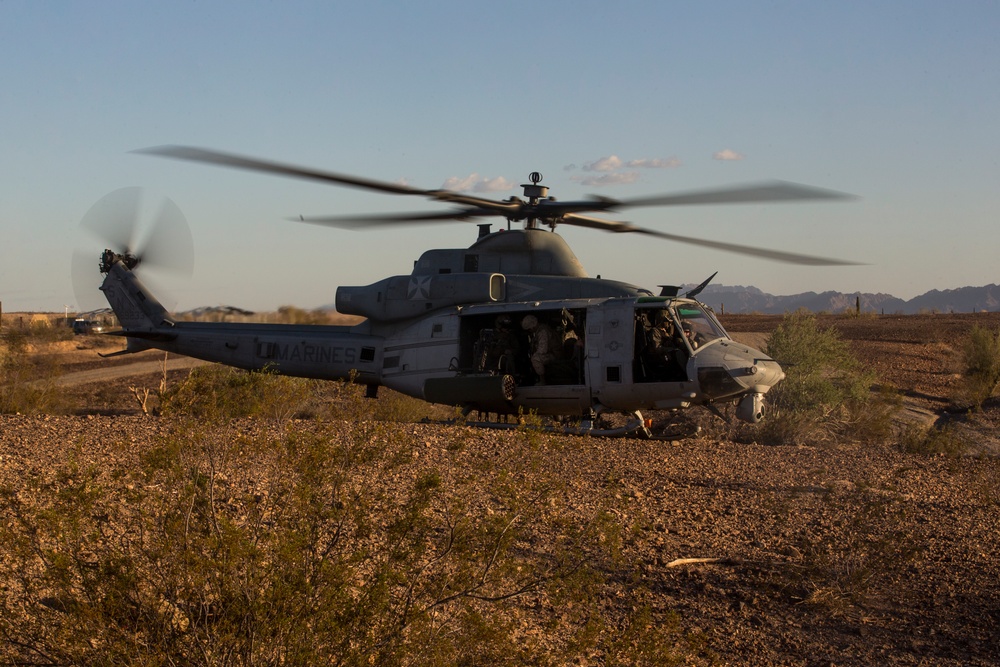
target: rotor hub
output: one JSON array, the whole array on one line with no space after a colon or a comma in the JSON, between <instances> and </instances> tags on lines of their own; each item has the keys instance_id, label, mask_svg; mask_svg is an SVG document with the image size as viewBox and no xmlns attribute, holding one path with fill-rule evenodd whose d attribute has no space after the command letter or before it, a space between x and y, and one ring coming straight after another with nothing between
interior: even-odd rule
<instances>
[{"instance_id":1,"label":"rotor hub","mask_svg":"<svg viewBox=\"0 0 1000 667\"><path fill-rule=\"evenodd\" d=\"M101 257L100 270L102 274L107 274L115 264L122 263L128 270L132 270L139 264L139 257L129 252L122 253L118 253L110 249L105 249Z\"/></svg>"},{"instance_id":2,"label":"rotor hub","mask_svg":"<svg viewBox=\"0 0 1000 667\"><path fill-rule=\"evenodd\" d=\"M532 182L528 184L520 184L523 189L524 196L530 199L532 204L537 203L537 200L548 197L548 187L538 185L542 179L542 174L536 171L529 174L529 180Z\"/></svg>"}]
</instances>

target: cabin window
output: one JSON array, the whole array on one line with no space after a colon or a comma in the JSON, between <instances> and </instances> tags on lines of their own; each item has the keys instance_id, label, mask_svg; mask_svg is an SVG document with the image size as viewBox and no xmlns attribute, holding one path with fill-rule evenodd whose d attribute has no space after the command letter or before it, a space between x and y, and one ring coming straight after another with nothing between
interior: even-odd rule
<instances>
[{"instance_id":1,"label":"cabin window","mask_svg":"<svg viewBox=\"0 0 1000 667\"><path fill-rule=\"evenodd\" d=\"M606 369L606 378L607 382L612 383L621 383L621 366L607 366Z\"/></svg>"},{"instance_id":2,"label":"cabin window","mask_svg":"<svg viewBox=\"0 0 1000 667\"><path fill-rule=\"evenodd\" d=\"M400 358L399 356L394 356L392 357L386 357L383 362L383 368L388 369L399 368Z\"/></svg>"},{"instance_id":3,"label":"cabin window","mask_svg":"<svg viewBox=\"0 0 1000 667\"><path fill-rule=\"evenodd\" d=\"M375 355L375 347L364 347L361 349L360 360L364 362L369 362L374 361Z\"/></svg>"},{"instance_id":4,"label":"cabin window","mask_svg":"<svg viewBox=\"0 0 1000 667\"><path fill-rule=\"evenodd\" d=\"M726 333L716 319L698 304L682 304L675 308L683 330L688 338L688 342L692 349L696 349L714 340L727 337Z\"/></svg>"},{"instance_id":5,"label":"cabin window","mask_svg":"<svg viewBox=\"0 0 1000 667\"><path fill-rule=\"evenodd\" d=\"M479 254L466 254L465 257L464 272L479 272Z\"/></svg>"},{"instance_id":6,"label":"cabin window","mask_svg":"<svg viewBox=\"0 0 1000 667\"><path fill-rule=\"evenodd\" d=\"M490 278L489 288L490 294L490 299L493 301L503 301L505 298L505 276L502 274L492 274Z\"/></svg>"}]
</instances>

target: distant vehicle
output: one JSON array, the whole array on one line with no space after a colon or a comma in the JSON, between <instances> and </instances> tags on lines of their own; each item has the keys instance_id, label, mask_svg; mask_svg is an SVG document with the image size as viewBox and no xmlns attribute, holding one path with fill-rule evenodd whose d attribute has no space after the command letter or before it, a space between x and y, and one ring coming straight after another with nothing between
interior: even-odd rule
<instances>
[{"instance_id":1,"label":"distant vehicle","mask_svg":"<svg viewBox=\"0 0 1000 667\"><path fill-rule=\"evenodd\" d=\"M100 321L94 320L89 320L82 318L77 318L72 325L73 332L78 335L99 334L105 332L106 328Z\"/></svg>"}]
</instances>

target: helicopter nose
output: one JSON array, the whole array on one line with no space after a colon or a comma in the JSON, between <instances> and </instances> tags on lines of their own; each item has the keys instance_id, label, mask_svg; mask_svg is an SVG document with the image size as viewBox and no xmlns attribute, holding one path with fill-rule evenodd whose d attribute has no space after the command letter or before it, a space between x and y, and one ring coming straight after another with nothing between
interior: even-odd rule
<instances>
[{"instance_id":1,"label":"helicopter nose","mask_svg":"<svg viewBox=\"0 0 1000 667\"><path fill-rule=\"evenodd\" d=\"M747 388L759 393L763 393L779 382L784 379L785 375L779 364L775 360L758 358L753 360L752 365L746 366L742 369L743 377L737 380ZM740 368L733 371L739 372Z\"/></svg>"},{"instance_id":2,"label":"helicopter nose","mask_svg":"<svg viewBox=\"0 0 1000 667\"><path fill-rule=\"evenodd\" d=\"M749 393L764 394L773 386L784 379L785 375L779 364L763 353L751 348L729 344L725 345L714 345L701 351L696 355L698 380L702 393L713 399L717 399Z\"/></svg>"}]
</instances>

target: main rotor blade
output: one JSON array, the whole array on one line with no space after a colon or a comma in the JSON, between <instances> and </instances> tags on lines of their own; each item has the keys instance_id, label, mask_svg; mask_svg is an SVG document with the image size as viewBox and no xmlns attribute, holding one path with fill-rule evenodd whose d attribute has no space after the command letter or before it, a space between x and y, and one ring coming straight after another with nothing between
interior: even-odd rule
<instances>
[{"instance_id":1,"label":"main rotor blade","mask_svg":"<svg viewBox=\"0 0 1000 667\"><path fill-rule=\"evenodd\" d=\"M678 242L707 247L730 252L794 264L817 266L839 266L864 265L861 263L837 259L793 253L744 245L713 241L670 234L637 227L636 232Z\"/></svg>"},{"instance_id":2,"label":"main rotor blade","mask_svg":"<svg viewBox=\"0 0 1000 667\"><path fill-rule=\"evenodd\" d=\"M427 196L433 192L403 185L330 172L217 151L188 146L172 145L165 145L136 150L132 152L248 170L320 181L396 194L418 195Z\"/></svg>"},{"instance_id":3,"label":"main rotor blade","mask_svg":"<svg viewBox=\"0 0 1000 667\"><path fill-rule=\"evenodd\" d=\"M496 215L492 211L472 209L446 212L408 213L377 215L338 216L299 216L288 220L312 224L342 228L353 229L369 226L383 226L399 224L453 221L467 221L474 218Z\"/></svg>"},{"instance_id":4,"label":"main rotor blade","mask_svg":"<svg viewBox=\"0 0 1000 667\"><path fill-rule=\"evenodd\" d=\"M781 181L713 189L625 200L615 200L599 198L601 205L591 210L606 210L628 207L755 203L814 200L848 200L858 198L851 194L810 186Z\"/></svg>"},{"instance_id":5,"label":"main rotor blade","mask_svg":"<svg viewBox=\"0 0 1000 667\"><path fill-rule=\"evenodd\" d=\"M772 260L801 265L822 266L840 266L863 265L857 262L801 254L737 244L695 238L672 234L635 226L630 224L574 214L567 214L561 223L605 230L620 233L638 233L668 240Z\"/></svg>"},{"instance_id":6,"label":"main rotor blade","mask_svg":"<svg viewBox=\"0 0 1000 667\"><path fill-rule=\"evenodd\" d=\"M135 153L158 156L298 178L307 179L394 194L425 196L436 200L462 205L485 208L496 213L507 215L517 213L520 204L475 197L444 189L428 190L392 183L261 159L202 148L176 145L165 145L131 151Z\"/></svg>"},{"instance_id":7,"label":"main rotor blade","mask_svg":"<svg viewBox=\"0 0 1000 667\"><path fill-rule=\"evenodd\" d=\"M619 233L630 232L638 232L642 229L626 222L609 220L592 216L587 216L576 213L567 213L559 219L558 224L566 224L588 228Z\"/></svg>"}]
</instances>

